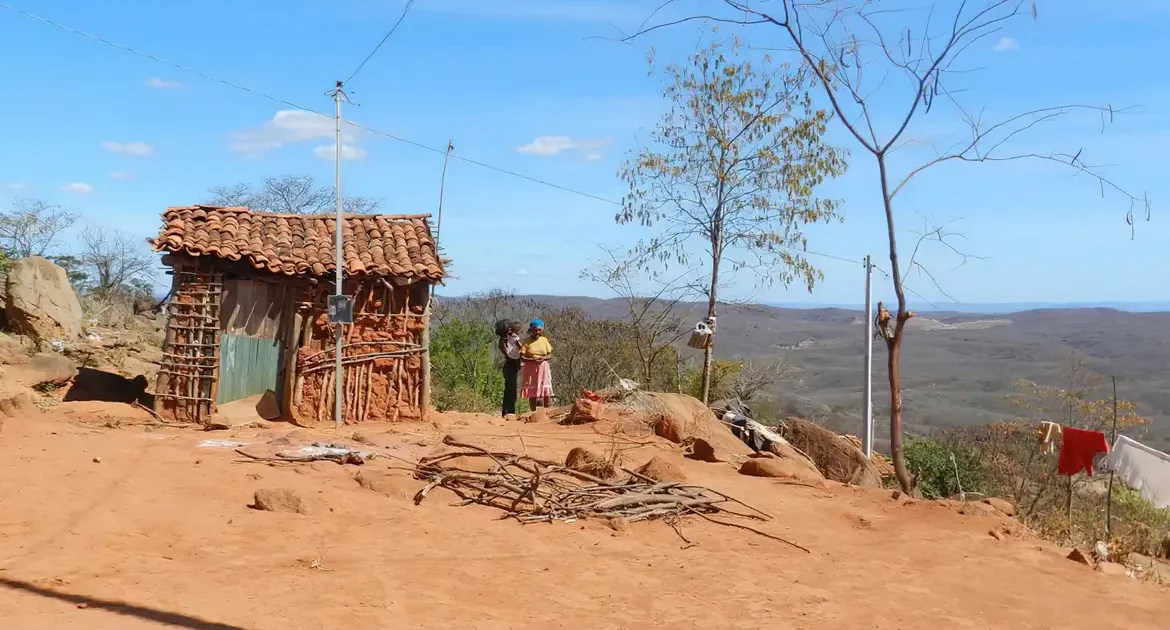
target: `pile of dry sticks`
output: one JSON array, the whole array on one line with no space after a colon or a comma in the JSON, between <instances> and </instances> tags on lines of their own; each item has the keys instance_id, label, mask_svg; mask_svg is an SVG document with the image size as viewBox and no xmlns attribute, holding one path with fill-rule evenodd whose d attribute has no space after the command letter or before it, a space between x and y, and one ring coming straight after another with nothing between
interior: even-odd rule
<instances>
[{"instance_id":1,"label":"pile of dry sticks","mask_svg":"<svg viewBox=\"0 0 1170 630\"><path fill-rule=\"evenodd\" d=\"M502 518L513 518L524 524L592 518L623 519L628 522L661 519L673 527L685 543L691 543L682 534L680 523L682 517L693 515L717 524L744 529L808 552L806 548L744 524L727 521L714 516L725 516L758 521L771 521L769 515L723 493L704 487L674 482L662 483L631 470L621 469L630 476L622 481L611 481L553 462L507 452L493 452L477 446L460 442L448 436L443 443L456 450L419 460L414 470L416 477L430 482L414 496L417 505L436 487L446 488L462 499L461 505L480 504L504 511ZM448 463L458 458L490 458L494 464L488 472L461 469ZM740 506L744 511L732 510L728 506Z\"/></svg>"}]
</instances>

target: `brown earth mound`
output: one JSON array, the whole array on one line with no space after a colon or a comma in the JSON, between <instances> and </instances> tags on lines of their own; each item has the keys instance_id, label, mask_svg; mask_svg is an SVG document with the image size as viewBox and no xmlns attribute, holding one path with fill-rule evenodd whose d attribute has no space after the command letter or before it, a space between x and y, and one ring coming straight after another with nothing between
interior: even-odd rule
<instances>
[{"instance_id":1,"label":"brown earth mound","mask_svg":"<svg viewBox=\"0 0 1170 630\"><path fill-rule=\"evenodd\" d=\"M729 458L746 457L754 452L749 447L731 433L730 428L718 419L713 412L698 400L688 395L665 393L645 392L640 394L639 406L644 408L654 420L655 433L663 438L679 444L689 444L700 438L722 456Z\"/></svg>"},{"instance_id":2,"label":"brown earth mound","mask_svg":"<svg viewBox=\"0 0 1170 630\"><path fill-rule=\"evenodd\" d=\"M826 479L866 487L882 487L882 479L876 467L859 448L832 431L808 421L796 419L789 419L785 437L792 445L809 456Z\"/></svg>"}]
</instances>

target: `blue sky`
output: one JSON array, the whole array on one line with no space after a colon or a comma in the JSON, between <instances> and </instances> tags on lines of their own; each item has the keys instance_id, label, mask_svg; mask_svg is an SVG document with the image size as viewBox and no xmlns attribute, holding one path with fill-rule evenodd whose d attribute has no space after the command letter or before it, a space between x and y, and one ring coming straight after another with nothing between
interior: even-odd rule
<instances>
[{"instance_id":1,"label":"blue sky","mask_svg":"<svg viewBox=\"0 0 1170 630\"><path fill-rule=\"evenodd\" d=\"M963 303L1014 302L1169 301L1170 221L1158 201L1170 198L1164 147L1170 143L1170 86L1158 42L1170 37L1170 3L1134 0L1107 12L1088 0L1041 1L1039 21L1019 20L969 51L962 102L995 117L1056 103L1139 106L1102 132L1095 117L1073 118L1030 135L1020 149L1078 151L1125 187L1154 200L1153 219L1138 223L1134 241L1123 218L1127 203L1115 194L1102 199L1095 183L1048 165L1017 162L994 165L949 164L927 171L898 198L899 238L911 249L924 216L964 233L965 249L986 259L963 265L939 247L920 255L949 295ZM650 75L645 52L653 44L658 66L681 58L697 39L694 28L661 31L633 46L613 42L614 24L632 29L655 3L633 0L417 0L401 27L349 87L356 106L345 106L346 119L441 150L450 138L460 156L616 201L626 192L617 174L625 154L638 148L663 111L661 75ZM17 196L49 200L82 214L85 221L147 237L155 232L164 207L199 202L210 186L301 173L332 182L332 121L152 61L0 9L0 79L9 91L0 104L0 208ZM11 6L304 107L330 112L329 87L350 73L400 15L405 0L306 0L182 3L158 0L108 2L0 0ZM604 247L628 247L646 232L613 223L614 205L455 160L447 172L442 238L458 275L444 292L459 294L501 287L529 293L606 295L605 289L578 278ZM345 193L383 197L388 212L434 212L437 203L442 155L356 129L346 136L352 158L343 165ZM810 230L810 249L858 261L867 254L889 269L875 167L855 146L850 172L825 188L845 201L845 222ZM811 295L801 286L754 290L755 299L772 302L850 303L861 301L861 265L813 256L827 276ZM910 135L925 142L957 138L965 129L951 111L917 119ZM906 282L927 300L944 307L948 300L927 278L912 274ZM767 46L776 34L758 26L742 34L750 43ZM904 170L928 155L914 147L900 153L895 166ZM830 140L853 148L851 140L835 130ZM752 283L745 278L732 290L744 295ZM889 293L879 275L879 297Z\"/></svg>"}]
</instances>

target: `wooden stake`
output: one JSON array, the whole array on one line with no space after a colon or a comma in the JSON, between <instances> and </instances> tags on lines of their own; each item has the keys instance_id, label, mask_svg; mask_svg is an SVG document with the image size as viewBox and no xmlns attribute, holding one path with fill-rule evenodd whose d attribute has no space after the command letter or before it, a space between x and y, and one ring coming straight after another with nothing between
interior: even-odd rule
<instances>
[{"instance_id":1,"label":"wooden stake","mask_svg":"<svg viewBox=\"0 0 1170 630\"><path fill-rule=\"evenodd\" d=\"M431 305L428 301L423 317L423 326L420 344L422 346L420 384L416 405L420 412L420 419L426 421L430 405L431 379L431 369L429 349L430 343L430 327Z\"/></svg>"},{"instance_id":2,"label":"wooden stake","mask_svg":"<svg viewBox=\"0 0 1170 630\"><path fill-rule=\"evenodd\" d=\"M1107 543L1112 539L1112 520L1111 516L1112 508L1112 495L1115 473L1111 466L1107 495L1106 523ZM1111 376L1113 395L1113 411L1110 447L1116 442L1117 433L1118 411L1118 404L1116 380L1115 376Z\"/></svg>"}]
</instances>

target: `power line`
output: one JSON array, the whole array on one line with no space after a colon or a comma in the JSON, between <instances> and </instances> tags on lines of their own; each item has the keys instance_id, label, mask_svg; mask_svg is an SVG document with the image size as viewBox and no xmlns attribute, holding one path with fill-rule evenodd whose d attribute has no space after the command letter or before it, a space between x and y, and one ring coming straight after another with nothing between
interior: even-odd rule
<instances>
[{"instance_id":1,"label":"power line","mask_svg":"<svg viewBox=\"0 0 1170 630\"><path fill-rule=\"evenodd\" d=\"M925 302L930 306L936 310L944 310L928 299L903 282L901 287L906 291L917 297ZM890 274L880 267L876 265L872 265L874 269L882 273L886 278L890 278Z\"/></svg>"},{"instance_id":2,"label":"power line","mask_svg":"<svg viewBox=\"0 0 1170 630\"><path fill-rule=\"evenodd\" d=\"M201 78L266 99L272 102L298 110L332 119L334 115L309 108L285 99L227 80L185 66L55 21L0 3L0 8L24 17L91 40ZM615 206L621 206L620 202L470 158L451 153L450 157L463 162L506 175ZM342 121L349 126L408 145L440 155L446 155L448 151L351 121ZM415 0L408 0L399 19L378 44L343 84L353 79L393 34L405 18ZM862 261L816 251L785 247L788 251L854 264L864 264Z\"/></svg>"},{"instance_id":3,"label":"power line","mask_svg":"<svg viewBox=\"0 0 1170 630\"><path fill-rule=\"evenodd\" d=\"M24 17L91 40L201 78L266 99L275 103L308 113L315 114L332 120L334 116L252 88L202 72L136 49L116 43L107 39L31 13L0 3L0 8ZM613 205L622 205L618 202L596 195L465 157L452 153L453 158L479 167L580 196ZM444 150L350 121L343 121L348 125L395 141L438 154L446 154Z\"/></svg>"},{"instance_id":4,"label":"power line","mask_svg":"<svg viewBox=\"0 0 1170 630\"><path fill-rule=\"evenodd\" d=\"M394 33L402 23L407 15L415 0L408 0L400 16L397 21L374 48L351 74L348 78L343 81L343 85L349 83L365 66L377 53L386 42Z\"/></svg>"}]
</instances>

